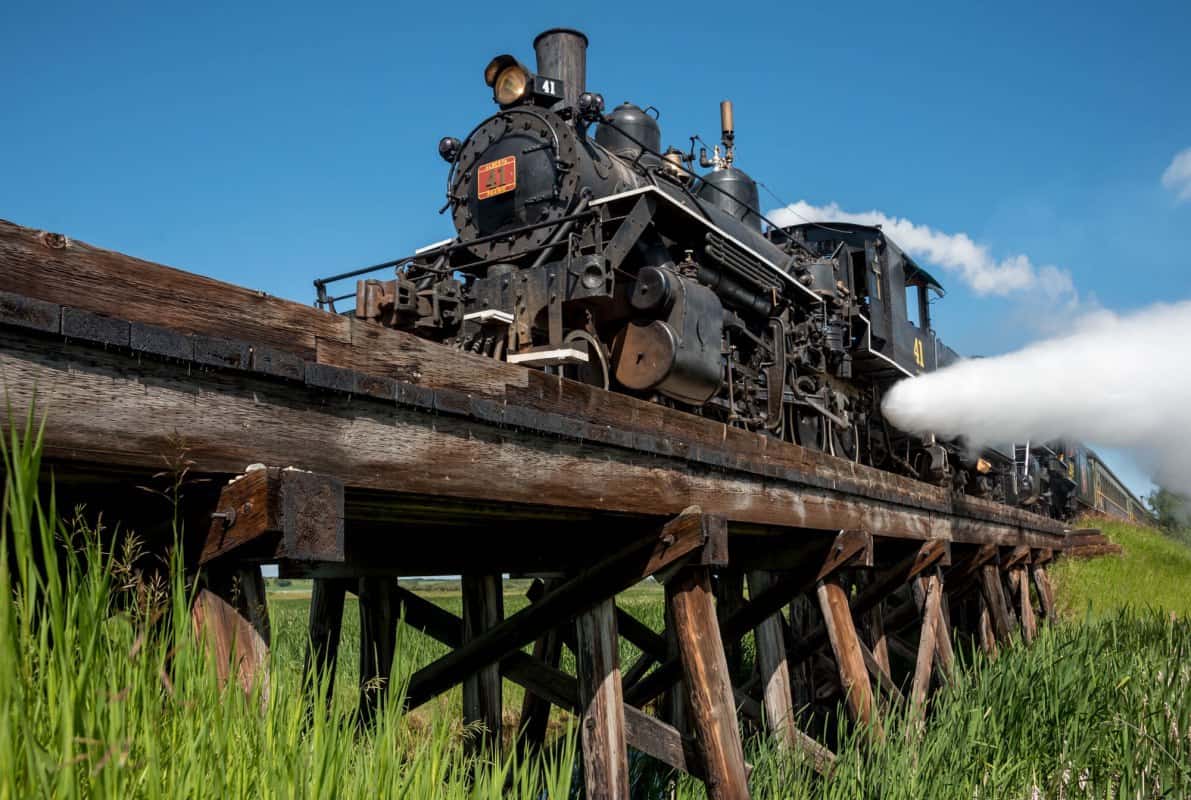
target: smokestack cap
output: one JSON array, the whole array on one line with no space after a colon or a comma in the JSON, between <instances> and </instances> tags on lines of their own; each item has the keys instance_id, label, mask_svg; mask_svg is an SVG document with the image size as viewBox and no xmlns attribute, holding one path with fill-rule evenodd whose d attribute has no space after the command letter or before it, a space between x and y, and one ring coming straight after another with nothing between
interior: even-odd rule
<instances>
[{"instance_id":1,"label":"smokestack cap","mask_svg":"<svg viewBox=\"0 0 1191 800\"><path fill-rule=\"evenodd\" d=\"M589 43L588 37L583 32L576 29L564 27L556 27L544 31L537 35L533 42L533 46L536 48L540 40L545 37L554 34L568 34L580 37L583 41L585 48Z\"/></svg>"}]
</instances>

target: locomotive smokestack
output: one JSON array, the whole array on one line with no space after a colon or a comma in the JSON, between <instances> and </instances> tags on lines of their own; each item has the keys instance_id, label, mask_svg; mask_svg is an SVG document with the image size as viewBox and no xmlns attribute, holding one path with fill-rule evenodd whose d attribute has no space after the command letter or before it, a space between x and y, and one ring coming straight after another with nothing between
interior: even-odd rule
<instances>
[{"instance_id":1,"label":"locomotive smokestack","mask_svg":"<svg viewBox=\"0 0 1191 800\"><path fill-rule=\"evenodd\" d=\"M534 41L538 75L559 80L563 82L563 95L566 106L573 107L577 104L578 97L585 91L587 37L580 31L567 28L553 28L539 34Z\"/></svg>"}]
</instances>

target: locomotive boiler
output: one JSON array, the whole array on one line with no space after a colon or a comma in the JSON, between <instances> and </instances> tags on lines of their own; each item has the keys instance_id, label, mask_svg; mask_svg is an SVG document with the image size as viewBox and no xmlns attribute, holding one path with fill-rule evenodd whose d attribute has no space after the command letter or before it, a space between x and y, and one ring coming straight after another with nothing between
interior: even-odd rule
<instances>
[{"instance_id":1,"label":"locomotive boiler","mask_svg":"<svg viewBox=\"0 0 1191 800\"><path fill-rule=\"evenodd\" d=\"M603 97L586 86L587 37L571 29L551 29L534 39L535 69L506 53L490 60L482 75L497 109L464 137L445 136L437 148L447 167L446 202L457 236L401 259L315 282L321 304L335 309L327 284L381 268L393 270L393 277L359 280L352 314L474 353L556 373L594 386L635 395L882 469L896 471L960 491L1064 515L1070 502L1065 472L1049 467L1041 449L973 452L959 443L906 434L891 427L880 413L882 394L894 381L945 365L959 357L938 340L930 324L930 292L942 296L942 286L876 227L842 223L774 224L760 212L757 182L738 166L733 105L720 103L721 141L711 151L665 147L657 110L625 102L608 111Z\"/></svg>"}]
</instances>

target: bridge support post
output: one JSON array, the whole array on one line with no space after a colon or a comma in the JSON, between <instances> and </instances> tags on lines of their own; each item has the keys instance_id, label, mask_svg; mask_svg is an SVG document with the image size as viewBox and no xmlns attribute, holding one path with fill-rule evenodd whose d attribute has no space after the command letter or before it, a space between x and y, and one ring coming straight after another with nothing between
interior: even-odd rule
<instances>
[{"instance_id":1,"label":"bridge support post","mask_svg":"<svg viewBox=\"0 0 1191 800\"><path fill-rule=\"evenodd\" d=\"M879 731L872 688L848 600L848 596L838 577L833 575L819 581L817 588L817 596L839 672L840 680L850 714L860 724L870 726Z\"/></svg>"},{"instance_id":2,"label":"bridge support post","mask_svg":"<svg viewBox=\"0 0 1191 800\"><path fill-rule=\"evenodd\" d=\"M576 661L581 712L580 727L586 796L594 800L629 800L629 783L624 705L619 663L615 605L613 599L605 599L580 615L576 622L577 646Z\"/></svg>"},{"instance_id":3,"label":"bridge support post","mask_svg":"<svg viewBox=\"0 0 1191 800\"><path fill-rule=\"evenodd\" d=\"M398 602L396 598L397 579L393 577L379 576L359 577L357 589L360 623L359 675L360 679L359 723L364 726L371 725L389 692L396 640L396 631L398 619Z\"/></svg>"},{"instance_id":4,"label":"bridge support post","mask_svg":"<svg viewBox=\"0 0 1191 800\"><path fill-rule=\"evenodd\" d=\"M797 733L787 657L783 620L780 611L763 620L755 629L756 655L760 678L765 721L768 730L775 735L780 747L791 748L795 746ZM767 571L751 571L748 575L749 595L758 595L773 584L773 576Z\"/></svg>"},{"instance_id":5,"label":"bridge support post","mask_svg":"<svg viewBox=\"0 0 1191 800\"><path fill-rule=\"evenodd\" d=\"M341 578L314 578L308 620L308 633L304 662L304 679L307 683L307 691L312 699L321 690L324 695L320 698L322 705L329 708L333 698L338 652L340 642L344 604L349 581Z\"/></svg>"},{"instance_id":6,"label":"bridge support post","mask_svg":"<svg viewBox=\"0 0 1191 800\"><path fill-rule=\"evenodd\" d=\"M199 638L208 647L209 655L215 662L218 678L221 686L234 676L247 693L259 685L265 697L269 691L268 654L271 634L261 566L253 564L229 567L214 566L204 570L206 585L197 593L191 612L193 625Z\"/></svg>"},{"instance_id":7,"label":"bridge support post","mask_svg":"<svg viewBox=\"0 0 1191 800\"><path fill-rule=\"evenodd\" d=\"M738 800L749 797L743 749L727 662L716 617L709 570L706 566L693 566L681 570L666 583L666 601L671 613L690 705L691 721L704 769L708 796L713 800Z\"/></svg>"},{"instance_id":8,"label":"bridge support post","mask_svg":"<svg viewBox=\"0 0 1191 800\"><path fill-rule=\"evenodd\" d=\"M499 664L495 662L478 669L463 681L463 721L466 726L478 726L478 730L466 740L470 751L488 750L498 754L501 738L502 706L502 687ZM500 575L464 574L461 579L462 599L463 641L468 643L503 620L503 581Z\"/></svg>"}]
</instances>

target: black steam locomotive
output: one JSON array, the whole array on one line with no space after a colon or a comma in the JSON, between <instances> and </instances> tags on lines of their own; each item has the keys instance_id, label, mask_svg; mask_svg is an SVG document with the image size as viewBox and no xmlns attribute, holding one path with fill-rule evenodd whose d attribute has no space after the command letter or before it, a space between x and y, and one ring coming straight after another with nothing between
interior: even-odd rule
<instances>
[{"instance_id":1,"label":"black steam locomotive","mask_svg":"<svg viewBox=\"0 0 1191 800\"><path fill-rule=\"evenodd\" d=\"M395 268L395 278L360 280L354 315L463 349L659 402L846 458L973 494L1063 517L1072 511L1074 485L1058 449L972 452L958 443L908 435L891 427L881 415L882 394L894 381L946 365L959 356L939 342L931 326L928 293L943 294L940 284L875 227L841 223L777 226L761 215L756 181L735 165L733 106L721 103L722 142L712 152L663 148L657 116L627 102L606 113L603 97L586 89L586 37L578 31L553 28L535 38L536 72L508 54L493 58L483 73L498 109L462 139L442 138L438 152L449 165L447 202L458 236L379 267ZM368 272L362 270L316 282L321 305L335 307L326 284Z\"/></svg>"}]
</instances>

